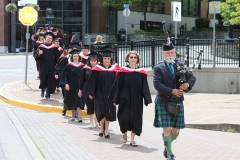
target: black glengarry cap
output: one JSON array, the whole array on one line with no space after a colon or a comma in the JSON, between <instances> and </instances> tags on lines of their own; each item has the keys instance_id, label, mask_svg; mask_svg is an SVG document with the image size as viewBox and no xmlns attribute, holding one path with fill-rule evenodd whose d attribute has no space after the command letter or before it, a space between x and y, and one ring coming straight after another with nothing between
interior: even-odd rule
<instances>
[{"instance_id":1,"label":"black glengarry cap","mask_svg":"<svg viewBox=\"0 0 240 160\"><path fill-rule=\"evenodd\" d=\"M176 48L174 46L172 43L165 43L167 44L163 44L163 51L168 51Z\"/></svg>"}]
</instances>

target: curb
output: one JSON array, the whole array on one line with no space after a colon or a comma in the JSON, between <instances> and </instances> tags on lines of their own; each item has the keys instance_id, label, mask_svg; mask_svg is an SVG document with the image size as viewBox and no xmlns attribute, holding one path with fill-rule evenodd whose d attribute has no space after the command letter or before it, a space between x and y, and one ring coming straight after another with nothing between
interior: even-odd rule
<instances>
[{"instance_id":1,"label":"curb","mask_svg":"<svg viewBox=\"0 0 240 160\"><path fill-rule=\"evenodd\" d=\"M200 129L207 130L220 131L225 132L240 133L240 124L236 124L224 123L220 123L218 124L186 124L186 128Z\"/></svg>"},{"instance_id":2,"label":"curb","mask_svg":"<svg viewBox=\"0 0 240 160\"><path fill-rule=\"evenodd\" d=\"M6 96L3 91L4 89L5 88L15 83L20 83L19 82L15 82L8 84L1 87L0 88L0 100L11 105L12 105L23 108L33 110L45 112L51 112L58 113L62 113L62 108L56 106L48 105L40 105L28 102L16 100L11 98L11 97ZM87 112L86 110L82 110L81 115L82 116L86 117L87 116ZM65 113L68 115L72 115L72 113L70 110Z\"/></svg>"}]
</instances>

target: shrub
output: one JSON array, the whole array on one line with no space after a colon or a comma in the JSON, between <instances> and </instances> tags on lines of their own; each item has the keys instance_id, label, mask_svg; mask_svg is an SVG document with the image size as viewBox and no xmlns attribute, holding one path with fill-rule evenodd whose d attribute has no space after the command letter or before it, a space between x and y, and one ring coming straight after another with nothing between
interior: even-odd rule
<instances>
[{"instance_id":1,"label":"shrub","mask_svg":"<svg viewBox=\"0 0 240 160\"><path fill-rule=\"evenodd\" d=\"M142 30L136 30L131 33L133 34L146 34L146 32Z\"/></svg>"},{"instance_id":2,"label":"shrub","mask_svg":"<svg viewBox=\"0 0 240 160\"><path fill-rule=\"evenodd\" d=\"M16 4L12 3L10 3L6 5L5 8L6 11L14 14L17 10L17 8Z\"/></svg>"},{"instance_id":3,"label":"shrub","mask_svg":"<svg viewBox=\"0 0 240 160\"><path fill-rule=\"evenodd\" d=\"M209 28L210 22L210 20L206 18L199 18L195 20L195 24L196 28Z\"/></svg>"}]
</instances>

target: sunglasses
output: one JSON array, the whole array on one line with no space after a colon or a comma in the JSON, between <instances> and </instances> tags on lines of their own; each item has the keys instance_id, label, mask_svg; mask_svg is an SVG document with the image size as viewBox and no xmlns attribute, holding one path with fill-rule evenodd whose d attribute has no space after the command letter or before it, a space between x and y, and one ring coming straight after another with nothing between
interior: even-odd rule
<instances>
[{"instance_id":1,"label":"sunglasses","mask_svg":"<svg viewBox=\"0 0 240 160\"><path fill-rule=\"evenodd\" d=\"M137 59L137 57L135 55L134 57L132 56L128 58L133 59Z\"/></svg>"}]
</instances>

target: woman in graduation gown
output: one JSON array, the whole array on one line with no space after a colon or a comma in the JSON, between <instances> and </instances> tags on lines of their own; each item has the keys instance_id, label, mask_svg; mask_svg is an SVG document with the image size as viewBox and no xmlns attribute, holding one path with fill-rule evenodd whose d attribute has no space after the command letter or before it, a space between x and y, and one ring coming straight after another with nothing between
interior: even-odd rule
<instances>
[{"instance_id":1,"label":"woman in graduation gown","mask_svg":"<svg viewBox=\"0 0 240 160\"><path fill-rule=\"evenodd\" d=\"M120 125L120 129L123 134L122 142L125 143L127 142L127 131L131 131L131 138L130 145L136 147L137 145L134 140L135 135L139 136L142 132L143 104L143 99L146 106L150 103L152 103L151 95L150 92L147 80L147 74L144 69L137 67L138 62L139 64L140 58L136 51L130 51L127 55L125 61L130 63L126 67L122 67L119 71L111 92L109 97L113 99L114 105L119 105L118 108L117 117Z\"/></svg>"},{"instance_id":2,"label":"woman in graduation gown","mask_svg":"<svg viewBox=\"0 0 240 160\"><path fill-rule=\"evenodd\" d=\"M90 123L90 128L93 128L96 124L97 127L98 123L98 122L95 115L94 110L94 100L89 98L89 96L85 94L85 91L86 85L90 76L90 75L92 68L96 66L98 62L98 54L95 52L91 52L93 53L88 54L88 58L89 56L87 63L83 68L81 72L81 75L79 79L79 90L78 95L81 99L81 106L84 107L86 103L87 109L87 113L89 117ZM95 125L94 124L93 120L94 122L95 120Z\"/></svg>"},{"instance_id":3,"label":"woman in graduation gown","mask_svg":"<svg viewBox=\"0 0 240 160\"><path fill-rule=\"evenodd\" d=\"M60 80L62 75L62 73L64 69L68 63L69 54L69 50L70 46L69 45L65 45L63 49L63 51L61 55L58 60L56 67L55 74L55 78L59 80L59 84L60 84ZM67 109L65 97L65 86L60 86L62 91L63 101L64 106L63 104L62 116L65 116L66 114Z\"/></svg>"},{"instance_id":4,"label":"woman in graduation gown","mask_svg":"<svg viewBox=\"0 0 240 160\"><path fill-rule=\"evenodd\" d=\"M102 137L104 133L105 134L105 138L110 138L108 131L110 121L116 121L116 108L113 104L113 103L112 99L109 99L108 96L115 79L117 70L116 66L112 66L113 60L111 57L111 53L113 53L110 48L109 46L104 46L100 51L102 54L102 59L100 60L100 64L97 65L93 68L86 87L86 94L89 95L90 99L94 99L95 110L98 122L100 122L100 127L99 136Z\"/></svg>"},{"instance_id":5,"label":"woman in graduation gown","mask_svg":"<svg viewBox=\"0 0 240 160\"><path fill-rule=\"evenodd\" d=\"M83 68L84 64L80 62L79 50L74 50L70 52L71 56L69 64L66 66L62 74L61 81L60 79L60 84L61 86L65 86L66 94L66 102L68 110L72 110L72 116L71 121L75 121L75 111L77 99L78 93L78 78L82 68Z\"/></svg>"}]
</instances>

